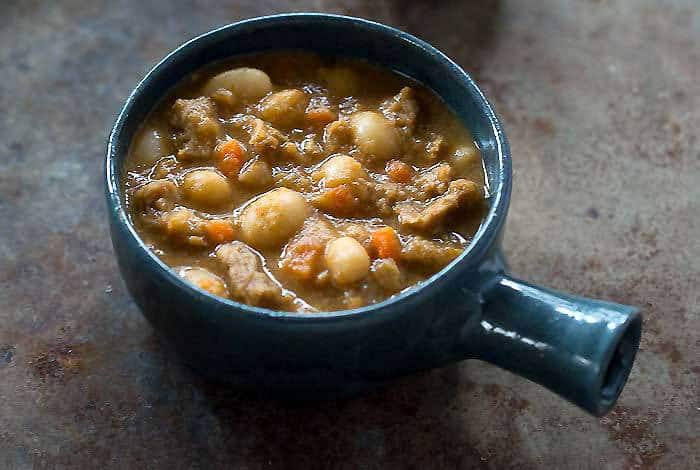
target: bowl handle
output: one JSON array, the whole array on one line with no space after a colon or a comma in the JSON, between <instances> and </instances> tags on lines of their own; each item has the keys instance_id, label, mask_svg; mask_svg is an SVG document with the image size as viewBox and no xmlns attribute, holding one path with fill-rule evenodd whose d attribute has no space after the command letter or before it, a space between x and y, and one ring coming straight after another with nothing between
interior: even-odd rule
<instances>
[{"instance_id":1,"label":"bowl handle","mask_svg":"<svg viewBox=\"0 0 700 470\"><path fill-rule=\"evenodd\" d=\"M629 375L640 341L642 322L641 316L635 307L561 293L535 286L503 274L496 277L483 291L482 317L477 328L471 330L466 342L475 357L516 373L540 384L596 416L604 415L615 403Z\"/></svg>"}]
</instances>

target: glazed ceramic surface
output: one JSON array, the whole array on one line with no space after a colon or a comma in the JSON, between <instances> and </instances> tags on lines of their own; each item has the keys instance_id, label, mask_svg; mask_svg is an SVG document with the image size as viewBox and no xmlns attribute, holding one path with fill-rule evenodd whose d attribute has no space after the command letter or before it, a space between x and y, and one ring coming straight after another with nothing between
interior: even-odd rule
<instances>
[{"instance_id":1,"label":"glazed ceramic surface","mask_svg":"<svg viewBox=\"0 0 700 470\"><path fill-rule=\"evenodd\" d=\"M109 139L106 166L106 190L113 244L125 282L138 305L155 328L168 339L186 363L203 375L262 392L296 398L311 398L352 394L412 372L468 358L484 359L539 383L594 414L603 414L615 403L632 366L641 333L641 319L636 308L558 293L514 279L506 273L500 243L511 192L511 165L509 148L499 119L473 80L455 63L428 44L399 30L361 19L330 15L301 13L257 18L226 26L189 41L161 61L132 92L117 119ZM142 243L128 219L121 193L122 166L132 137L153 106L181 79L204 65L236 55L284 49L301 49L325 54L359 57L410 76L434 90L454 111L473 134L482 151L490 195L490 210L483 224L466 251L442 271L418 286L386 301L360 309L318 314L277 312L217 298L183 281Z\"/></svg>"}]
</instances>

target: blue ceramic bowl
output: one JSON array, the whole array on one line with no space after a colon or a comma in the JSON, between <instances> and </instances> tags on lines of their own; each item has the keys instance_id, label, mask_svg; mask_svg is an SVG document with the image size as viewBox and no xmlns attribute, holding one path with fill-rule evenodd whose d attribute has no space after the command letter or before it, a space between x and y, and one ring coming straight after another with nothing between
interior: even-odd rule
<instances>
[{"instance_id":1,"label":"blue ceramic bowl","mask_svg":"<svg viewBox=\"0 0 700 470\"><path fill-rule=\"evenodd\" d=\"M318 397L354 393L409 373L468 358L483 359L539 383L595 415L602 415L614 404L627 379L640 340L641 320L636 308L558 293L521 282L507 275L499 246L511 194L511 156L501 123L477 85L459 66L426 42L393 28L361 19L331 15L302 13L257 18L222 27L185 43L156 65L138 85L120 112L109 139L106 162L106 191L112 240L124 280L132 296L154 328L166 337L186 363L203 375L267 393L281 393L289 397ZM447 267L419 285L388 300L364 308L326 313L288 313L253 307L218 298L183 281L142 243L128 218L122 194L123 163L132 137L151 109L181 79L208 64L240 54L297 49L332 55L359 57L414 78L438 93L471 131L482 150L491 197L489 214L466 251Z\"/></svg>"}]
</instances>

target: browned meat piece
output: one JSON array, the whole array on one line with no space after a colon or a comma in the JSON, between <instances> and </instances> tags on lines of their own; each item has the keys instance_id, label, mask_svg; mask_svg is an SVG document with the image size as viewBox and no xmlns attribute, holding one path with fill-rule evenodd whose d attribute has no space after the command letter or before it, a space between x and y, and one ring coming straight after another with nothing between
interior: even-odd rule
<instances>
[{"instance_id":1,"label":"browned meat piece","mask_svg":"<svg viewBox=\"0 0 700 470\"><path fill-rule=\"evenodd\" d=\"M153 168L151 172L151 177L155 179L163 179L170 175L175 174L179 170L180 166L179 162L175 157L171 156L167 156L160 159Z\"/></svg>"},{"instance_id":2,"label":"browned meat piece","mask_svg":"<svg viewBox=\"0 0 700 470\"><path fill-rule=\"evenodd\" d=\"M387 117L394 122L397 127L401 128L410 135L415 127L419 107L415 97L415 89L408 87L403 87L397 95L385 102L382 107Z\"/></svg>"},{"instance_id":3,"label":"browned meat piece","mask_svg":"<svg viewBox=\"0 0 700 470\"><path fill-rule=\"evenodd\" d=\"M447 143L442 135L436 135L427 143L425 148L428 159L433 161L437 160L444 155L448 147Z\"/></svg>"},{"instance_id":4,"label":"browned meat piece","mask_svg":"<svg viewBox=\"0 0 700 470\"><path fill-rule=\"evenodd\" d=\"M481 200L482 196L477 184L471 181L463 179L459 179L450 183L447 192L426 204L411 202L399 203L394 207L398 214L398 219L401 227L426 232L430 232L440 225L445 219L447 215L461 208Z\"/></svg>"},{"instance_id":5,"label":"browned meat piece","mask_svg":"<svg viewBox=\"0 0 700 470\"><path fill-rule=\"evenodd\" d=\"M407 243L403 247L401 258L402 262L421 265L432 271L436 271L444 267L462 253L463 249L455 246L430 240L420 237L414 237Z\"/></svg>"},{"instance_id":6,"label":"browned meat piece","mask_svg":"<svg viewBox=\"0 0 700 470\"><path fill-rule=\"evenodd\" d=\"M287 141L287 137L283 133L271 126L271 125L260 119L255 119L252 123L251 127L249 145L259 154L265 156L269 156L276 152L281 145Z\"/></svg>"},{"instance_id":7,"label":"browned meat piece","mask_svg":"<svg viewBox=\"0 0 700 470\"><path fill-rule=\"evenodd\" d=\"M206 221L200 217L191 209L183 207L176 207L176 208L162 215L159 220L161 227L168 235L171 240L189 245L202 247L208 245L205 236L205 227Z\"/></svg>"},{"instance_id":8,"label":"browned meat piece","mask_svg":"<svg viewBox=\"0 0 700 470\"><path fill-rule=\"evenodd\" d=\"M445 193L452 179L452 169L450 165L445 162L422 172L415 178L414 185L418 192L416 195L417 199L424 200Z\"/></svg>"},{"instance_id":9,"label":"browned meat piece","mask_svg":"<svg viewBox=\"0 0 700 470\"><path fill-rule=\"evenodd\" d=\"M211 94L211 97L214 102L222 108L229 110L235 106L237 102L235 95L231 91L224 88L221 88Z\"/></svg>"},{"instance_id":10,"label":"browned meat piece","mask_svg":"<svg viewBox=\"0 0 700 470\"><path fill-rule=\"evenodd\" d=\"M287 142L281 146L281 154L284 159L292 162L299 163L304 163L304 156L297 146L297 144L293 142Z\"/></svg>"},{"instance_id":11,"label":"browned meat piece","mask_svg":"<svg viewBox=\"0 0 700 470\"><path fill-rule=\"evenodd\" d=\"M272 171L269 164L265 161L256 159L249 162L240 172L238 178L239 182L250 187L257 188L265 188L270 186L273 182Z\"/></svg>"},{"instance_id":12,"label":"browned meat piece","mask_svg":"<svg viewBox=\"0 0 700 470\"><path fill-rule=\"evenodd\" d=\"M177 187L172 181L165 179L161 179L151 181L135 190L133 194L133 205L141 214L145 222L150 223L155 223L162 213L171 210L175 205L179 199L179 192Z\"/></svg>"},{"instance_id":13,"label":"browned meat piece","mask_svg":"<svg viewBox=\"0 0 700 470\"><path fill-rule=\"evenodd\" d=\"M374 278L381 287L388 292L393 293L399 291L403 286L402 274L398 266L394 260L390 258L385 259L376 259L372 265L371 271Z\"/></svg>"},{"instance_id":14,"label":"browned meat piece","mask_svg":"<svg viewBox=\"0 0 700 470\"><path fill-rule=\"evenodd\" d=\"M317 217L308 218L301 230L297 235L286 247L280 261L280 265L283 270L293 276L301 280L310 280L319 273L322 268L322 258L327 243L338 236L337 232L328 221Z\"/></svg>"},{"instance_id":15,"label":"browned meat piece","mask_svg":"<svg viewBox=\"0 0 700 470\"><path fill-rule=\"evenodd\" d=\"M371 186L373 193L373 200L375 205L381 216L386 217L393 215L394 211L393 206L398 202L406 199L410 196L403 184L387 181L372 181Z\"/></svg>"},{"instance_id":16,"label":"browned meat piece","mask_svg":"<svg viewBox=\"0 0 700 470\"><path fill-rule=\"evenodd\" d=\"M371 230L371 225L367 223L345 222L338 225L338 228L341 234L345 236L351 237L358 241L366 250L370 250Z\"/></svg>"},{"instance_id":17,"label":"browned meat piece","mask_svg":"<svg viewBox=\"0 0 700 470\"><path fill-rule=\"evenodd\" d=\"M251 305L276 308L288 305L291 301L290 297L283 292L280 286L271 279L269 275L264 272L258 255L244 243L235 241L224 245L220 245L216 250L216 256L223 263L228 266L227 277L229 291L232 299Z\"/></svg>"},{"instance_id":18,"label":"browned meat piece","mask_svg":"<svg viewBox=\"0 0 700 470\"><path fill-rule=\"evenodd\" d=\"M303 173L301 169L295 168L290 170L280 171L273 176L274 184L277 187L283 187L304 193L310 191L312 187L312 181L310 177Z\"/></svg>"},{"instance_id":19,"label":"browned meat piece","mask_svg":"<svg viewBox=\"0 0 700 470\"><path fill-rule=\"evenodd\" d=\"M329 153L339 152L342 150L347 149L353 140L353 129L347 121L340 120L336 120L327 125L324 130L324 142Z\"/></svg>"},{"instance_id":20,"label":"browned meat piece","mask_svg":"<svg viewBox=\"0 0 700 470\"><path fill-rule=\"evenodd\" d=\"M301 143L301 150L306 160L311 162L320 159L323 155L323 149L319 143L312 138L305 138Z\"/></svg>"},{"instance_id":21,"label":"browned meat piece","mask_svg":"<svg viewBox=\"0 0 700 470\"><path fill-rule=\"evenodd\" d=\"M181 160L206 159L210 157L213 150L222 131L216 112L214 103L209 97L201 97L193 99L178 99L173 106L172 124L183 131L181 138L185 141L184 146L177 152L177 157Z\"/></svg>"}]
</instances>

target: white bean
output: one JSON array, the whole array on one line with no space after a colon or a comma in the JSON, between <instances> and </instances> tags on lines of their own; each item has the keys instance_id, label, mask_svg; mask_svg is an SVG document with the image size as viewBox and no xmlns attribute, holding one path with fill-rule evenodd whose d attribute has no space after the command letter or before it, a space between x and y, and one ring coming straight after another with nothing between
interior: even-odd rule
<instances>
[{"instance_id":1,"label":"white bean","mask_svg":"<svg viewBox=\"0 0 700 470\"><path fill-rule=\"evenodd\" d=\"M272 85L269 76L261 70L253 68L242 67L230 70L219 74L211 78L204 86L202 90L203 94L208 95L212 95L218 90L222 88L229 90L239 99L246 102L256 101L267 94L272 90Z\"/></svg>"},{"instance_id":2,"label":"white bean","mask_svg":"<svg viewBox=\"0 0 700 470\"><path fill-rule=\"evenodd\" d=\"M268 192L248 205L243 211L240 218L241 234L245 242L257 248L270 248L282 245L285 242L299 230L310 213L310 207L301 193L285 188L278 188Z\"/></svg>"},{"instance_id":3,"label":"white bean","mask_svg":"<svg viewBox=\"0 0 700 470\"><path fill-rule=\"evenodd\" d=\"M360 178L366 178L367 174L361 164L355 159L349 156L340 154L332 157L322 164L319 170L312 175L315 180L322 180L325 187L330 188L338 186L346 183L350 183Z\"/></svg>"},{"instance_id":4,"label":"white bean","mask_svg":"<svg viewBox=\"0 0 700 470\"><path fill-rule=\"evenodd\" d=\"M277 126L290 128L301 122L304 119L306 106L308 105L309 98L303 91L296 89L290 89L277 92L267 97L261 102L260 109L261 117Z\"/></svg>"},{"instance_id":5,"label":"white bean","mask_svg":"<svg viewBox=\"0 0 700 470\"><path fill-rule=\"evenodd\" d=\"M249 186L258 187L269 187L272 183L272 172L270 166L264 160L253 160L246 165L241 171L238 177L239 182Z\"/></svg>"},{"instance_id":6,"label":"white bean","mask_svg":"<svg viewBox=\"0 0 700 470\"><path fill-rule=\"evenodd\" d=\"M170 151L170 143L166 133L154 128L144 128L135 139L132 152L136 160L148 164L152 164L162 157L168 155Z\"/></svg>"},{"instance_id":7,"label":"white bean","mask_svg":"<svg viewBox=\"0 0 700 470\"><path fill-rule=\"evenodd\" d=\"M366 251L358 241L350 237L341 237L331 241L327 244L324 257L327 268L334 283L338 285L346 285L354 283L364 278L369 273L370 263L370 259Z\"/></svg>"},{"instance_id":8,"label":"white bean","mask_svg":"<svg viewBox=\"0 0 700 470\"><path fill-rule=\"evenodd\" d=\"M476 165L480 164L481 161L478 149L474 143L470 142L470 143L460 146L451 157L451 162L456 174L459 176L469 175L471 171L473 171Z\"/></svg>"},{"instance_id":9,"label":"white bean","mask_svg":"<svg viewBox=\"0 0 700 470\"><path fill-rule=\"evenodd\" d=\"M381 160L387 160L398 155L400 148L400 137L396 129L391 122L379 113L369 111L365 111L353 115L351 119L351 124L354 130L354 140L359 149L364 155Z\"/></svg>"},{"instance_id":10,"label":"white bean","mask_svg":"<svg viewBox=\"0 0 700 470\"><path fill-rule=\"evenodd\" d=\"M228 181L225 177L216 171L208 169L202 169L189 172L185 175L182 186L182 190L185 198L197 206L201 207L212 208L224 205L226 203L231 201L233 193Z\"/></svg>"}]
</instances>

